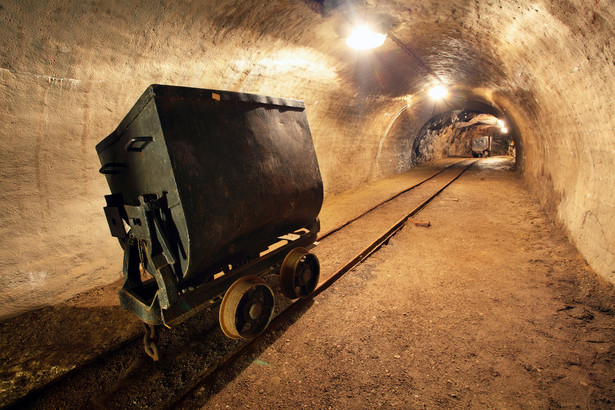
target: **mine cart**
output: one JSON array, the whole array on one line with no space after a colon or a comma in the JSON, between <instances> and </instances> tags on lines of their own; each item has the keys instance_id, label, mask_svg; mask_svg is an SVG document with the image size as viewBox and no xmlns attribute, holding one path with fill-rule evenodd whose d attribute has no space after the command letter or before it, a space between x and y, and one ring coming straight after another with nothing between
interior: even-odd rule
<instances>
[{"instance_id":1,"label":"mine cart","mask_svg":"<svg viewBox=\"0 0 615 410\"><path fill-rule=\"evenodd\" d=\"M315 242L319 226L318 214L323 200L322 181L303 102L294 100L231 92L159 85L152 85L146 90L114 132L99 143L96 147L111 193L105 197L107 205L104 209L112 235L118 238L124 252L123 265L124 285L120 292L121 306L137 314L149 326L176 324L197 312L217 296L224 294L220 306L220 325L226 335L233 338L250 338L262 332L273 315L274 293L261 277L263 273L279 272L281 289L289 298L306 298L315 288L319 278L319 261L308 250Z\"/></svg>"},{"instance_id":2,"label":"mine cart","mask_svg":"<svg viewBox=\"0 0 615 410\"><path fill-rule=\"evenodd\" d=\"M475 157L487 157L490 155L492 138L489 136L485 136L479 137L472 138L471 142L472 156Z\"/></svg>"}]
</instances>

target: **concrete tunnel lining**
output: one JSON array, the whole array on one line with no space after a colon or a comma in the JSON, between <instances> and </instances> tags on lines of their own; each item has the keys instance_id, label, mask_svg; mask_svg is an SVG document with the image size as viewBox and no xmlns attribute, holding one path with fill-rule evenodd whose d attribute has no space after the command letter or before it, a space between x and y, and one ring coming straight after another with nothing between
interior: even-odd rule
<instances>
[{"instance_id":1,"label":"concrete tunnel lining","mask_svg":"<svg viewBox=\"0 0 615 410\"><path fill-rule=\"evenodd\" d=\"M615 283L615 191L611 190L615 177L615 104L612 99L615 52L613 45L615 4L605 1L449 1L289 1L255 2L186 0L169 4L162 2L127 4L104 0L94 3L55 0L29 3L6 1L0 5L0 34L7 44L0 52L0 144L1 200L0 287L0 316L7 317L44 305L62 301L83 290L109 283L120 277L121 250L108 232L102 210L107 187L99 173L94 145L114 129L142 91L152 82L273 95L305 101L327 194L331 197L392 173L408 170L410 163L382 172L376 162L393 115L427 89L429 76L388 39L380 49L361 54L346 47L339 29L352 20L352 11L389 15L388 28L445 81L501 110L515 125L522 154L518 156L519 169L531 190L568 233L570 238L598 274ZM418 129L431 117L426 105L404 110Z\"/></svg>"}]
</instances>

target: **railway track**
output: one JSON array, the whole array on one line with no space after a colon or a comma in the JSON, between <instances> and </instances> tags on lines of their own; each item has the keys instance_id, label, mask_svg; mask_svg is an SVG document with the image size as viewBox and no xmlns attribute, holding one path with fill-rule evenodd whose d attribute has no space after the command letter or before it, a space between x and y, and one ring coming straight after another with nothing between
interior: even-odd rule
<instances>
[{"instance_id":1,"label":"railway track","mask_svg":"<svg viewBox=\"0 0 615 410\"><path fill-rule=\"evenodd\" d=\"M9 408L45 408L49 407L78 408L88 407L101 408L133 407L178 408L190 401L193 394L201 386L209 384L219 371L237 361L259 346L268 344L266 340L275 339L283 326L287 326L291 319L312 303L312 298L327 289L338 279L378 250L414 216L473 165L477 160L463 160L445 168L382 202L341 226L322 233L319 245L312 250L323 263L320 283L311 298L291 301L276 293L276 315L267 330L251 341L236 341L225 338L217 325L217 300L210 308L169 332L161 332L159 343L162 356L160 362L154 363L143 354L140 334L119 344L108 351L9 405ZM278 287L276 274L265 275L265 279L273 288Z\"/></svg>"}]
</instances>

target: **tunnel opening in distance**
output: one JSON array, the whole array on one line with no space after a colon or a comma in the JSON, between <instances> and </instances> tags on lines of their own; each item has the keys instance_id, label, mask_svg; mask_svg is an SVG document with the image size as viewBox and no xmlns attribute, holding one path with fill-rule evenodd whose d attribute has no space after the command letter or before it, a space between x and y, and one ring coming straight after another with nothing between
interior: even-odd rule
<instances>
[{"instance_id":1,"label":"tunnel opening in distance","mask_svg":"<svg viewBox=\"0 0 615 410\"><path fill-rule=\"evenodd\" d=\"M513 136L505 122L497 116L479 111L463 109L459 110L451 110L437 115L424 124L414 140L411 155L412 167L431 161L449 157L477 157L482 158L492 156L507 156L516 157L516 148Z\"/></svg>"}]
</instances>

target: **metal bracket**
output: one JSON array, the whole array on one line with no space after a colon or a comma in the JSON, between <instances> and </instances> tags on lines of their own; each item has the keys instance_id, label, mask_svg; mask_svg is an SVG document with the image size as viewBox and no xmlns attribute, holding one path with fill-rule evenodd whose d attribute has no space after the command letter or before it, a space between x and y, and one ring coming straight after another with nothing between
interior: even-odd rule
<instances>
[{"instance_id":1,"label":"metal bracket","mask_svg":"<svg viewBox=\"0 0 615 410\"><path fill-rule=\"evenodd\" d=\"M161 215L168 210L166 197L164 193L160 195L143 195L139 196L140 205L136 206L125 205L120 206L121 198L115 198L110 203L115 206L110 208L109 213L114 219L122 216L130 226L130 233L122 232L131 243L124 247L125 254L124 261L124 276L125 282L120 294L120 299L122 306L137 313L144 321L153 324L160 324L162 318L161 309L167 309L175 303L179 298L176 273L174 267L177 262L172 245L165 234L164 223ZM155 278L155 285L152 281L144 283L141 278L141 265Z\"/></svg>"},{"instance_id":2,"label":"metal bracket","mask_svg":"<svg viewBox=\"0 0 615 410\"><path fill-rule=\"evenodd\" d=\"M144 227L147 232L146 242L150 242L146 253L149 260L149 265L153 267L151 274L153 275L158 285L158 301L161 309L167 309L178 299L178 293L176 275L173 268L177 260L171 249L170 243L165 235L162 227L161 212L166 207L166 198L163 192L162 196L158 197L141 195L139 199L144 216Z\"/></svg>"}]
</instances>

